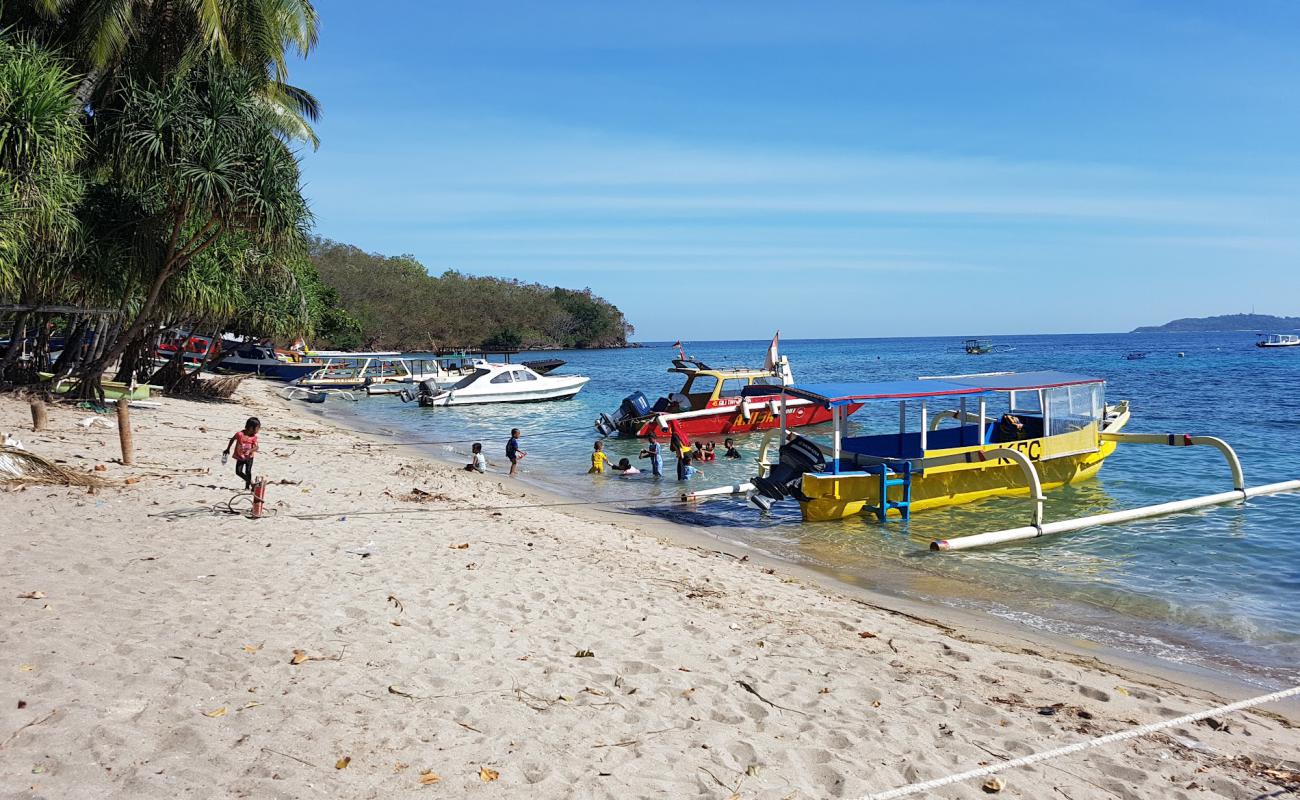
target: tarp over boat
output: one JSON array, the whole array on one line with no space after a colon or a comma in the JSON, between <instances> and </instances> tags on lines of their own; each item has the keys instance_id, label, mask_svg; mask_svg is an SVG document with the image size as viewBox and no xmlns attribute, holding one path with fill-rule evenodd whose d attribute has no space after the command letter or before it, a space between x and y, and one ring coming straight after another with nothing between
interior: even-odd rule
<instances>
[{"instance_id":1,"label":"tarp over boat","mask_svg":"<svg viewBox=\"0 0 1300 800\"><path fill-rule=\"evenodd\" d=\"M1033 390L1103 382L1101 378L1056 371L1036 371L1019 373L1001 373L877 382L848 382L803 384L784 387L784 392L787 396L805 399L826 407L840 406L874 400L900 400L946 396L968 396L997 392ZM770 394L773 389L769 387L746 387L743 395Z\"/></svg>"}]
</instances>

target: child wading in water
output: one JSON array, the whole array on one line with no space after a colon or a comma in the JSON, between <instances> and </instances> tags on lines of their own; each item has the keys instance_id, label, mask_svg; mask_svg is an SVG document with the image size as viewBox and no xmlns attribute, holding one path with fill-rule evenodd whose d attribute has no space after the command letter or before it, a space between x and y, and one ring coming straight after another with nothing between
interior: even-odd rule
<instances>
[{"instance_id":1,"label":"child wading in water","mask_svg":"<svg viewBox=\"0 0 1300 800\"><path fill-rule=\"evenodd\" d=\"M588 472L591 474L598 473L603 474L608 459L607 455L603 452L603 442L599 440L594 442L593 451L591 458L591 466Z\"/></svg>"},{"instance_id":2,"label":"child wading in water","mask_svg":"<svg viewBox=\"0 0 1300 800\"><path fill-rule=\"evenodd\" d=\"M229 455L233 445L236 464L235 471L237 475L244 480L246 489L252 489L252 469L254 456L258 450L258 439L257 435L260 428L260 419L251 416L247 421L244 429L235 433L229 441L223 453L223 462L225 456Z\"/></svg>"}]
</instances>

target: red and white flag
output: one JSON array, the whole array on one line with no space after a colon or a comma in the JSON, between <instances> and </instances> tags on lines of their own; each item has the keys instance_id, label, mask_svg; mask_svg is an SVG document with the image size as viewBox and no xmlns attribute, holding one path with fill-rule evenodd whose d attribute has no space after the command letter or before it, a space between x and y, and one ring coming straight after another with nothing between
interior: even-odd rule
<instances>
[{"instance_id":1,"label":"red and white flag","mask_svg":"<svg viewBox=\"0 0 1300 800\"><path fill-rule=\"evenodd\" d=\"M764 364L764 370L772 371L776 369L779 361L779 329L774 336L769 346Z\"/></svg>"}]
</instances>

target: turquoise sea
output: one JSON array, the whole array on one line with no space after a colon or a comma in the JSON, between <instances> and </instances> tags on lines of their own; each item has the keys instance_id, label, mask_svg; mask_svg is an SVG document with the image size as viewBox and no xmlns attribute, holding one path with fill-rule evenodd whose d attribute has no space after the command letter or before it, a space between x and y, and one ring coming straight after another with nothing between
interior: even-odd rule
<instances>
[{"instance_id":1,"label":"turquoise sea","mask_svg":"<svg viewBox=\"0 0 1300 800\"><path fill-rule=\"evenodd\" d=\"M905 597L990 614L1016 624L1270 686L1300 683L1300 493L960 553L930 553L929 540L1027 524L1028 506L1024 498L1003 498L915 515L911 522L878 523L869 518L803 524L793 501L764 517L740 498L718 498L690 507L670 501L683 487L671 478L588 476L594 419L636 389L653 399L680 386L679 377L666 372L673 349L662 342L637 349L546 353L569 361L560 371L591 376L591 382L575 400L540 404L423 409L388 396L327 403L325 414L402 439L451 443L426 445L438 457L454 459L468 453L467 439L481 440L490 459L500 466L510 427L523 429L524 479L563 494L669 518L725 541L742 543L776 558L814 568L836 579ZM969 357L956 337L782 341L798 381L877 380L986 371L1052 369L1086 373L1107 379L1107 402L1129 399L1133 415L1126 431L1215 435L1226 439L1241 456L1248 486L1300 477L1300 348L1259 350L1251 333L1115 334L994 337L998 351ZM1122 445L1095 480L1048 494L1046 520L1062 519L1230 490L1228 466L1215 449ZM761 366L767 341L686 342L688 353L714 366ZM708 464L691 489L737 482L751 478L761 433L737 439L745 460ZM880 433L897 428L895 404L854 415L853 426ZM636 459L639 443L608 440L609 456ZM1131 351L1147 351L1145 360L1125 360Z\"/></svg>"}]
</instances>

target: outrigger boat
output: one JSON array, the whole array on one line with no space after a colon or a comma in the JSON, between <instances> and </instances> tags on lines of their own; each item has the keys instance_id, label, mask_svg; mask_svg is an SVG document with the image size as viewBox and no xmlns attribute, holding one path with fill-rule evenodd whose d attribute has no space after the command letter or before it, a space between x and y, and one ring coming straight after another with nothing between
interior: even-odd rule
<instances>
[{"instance_id":1,"label":"outrigger boat","mask_svg":"<svg viewBox=\"0 0 1300 800\"><path fill-rule=\"evenodd\" d=\"M767 456L775 431L766 436L759 457L759 474L752 482L686 494L683 499L691 500L709 495L748 493L749 500L765 511L787 497L798 500L805 521L830 521L868 512L884 523L892 514L906 520L913 511L963 504L999 496L1027 495L1033 503L1031 525L934 541L931 550L956 550L1123 522L1300 489L1300 479L1247 488L1239 460L1227 442L1209 435L1125 433L1130 414L1128 401L1106 405L1104 379L1083 375L1045 371L1022 373L990 373L876 383L787 385L780 398L783 406L800 399L832 413L833 437L829 447L781 428L778 460L768 463ZM1043 522L1044 491L1095 477L1119 443L1216 447L1226 458L1233 476L1233 491L1055 522ZM898 432L862 436L848 435L843 409L875 401L898 402ZM909 405L916 409L916 430L908 430ZM951 402L957 406L933 412L935 402Z\"/></svg>"},{"instance_id":2,"label":"outrigger boat","mask_svg":"<svg viewBox=\"0 0 1300 800\"><path fill-rule=\"evenodd\" d=\"M398 357L386 353L350 353L338 356L324 358L322 365L315 370L293 381L294 385L314 389L356 389L389 383L404 384L411 387L427 379L439 380L447 378L447 372L436 359L423 359Z\"/></svg>"},{"instance_id":3,"label":"outrigger boat","mask_svg":"<svg viewBox=\"0 0 1300 800\"><path fill-rule=\"evenodd\" d=\"M687 358L682 351L668 371L686 377L682 388L650 405L643 392L636 392L624 399L616 412L599 416L594 426L601 436L643 437L653 432L666 437L673 430L687 438L733 435L774 429L782 424L778 411L782 387L794 383L788 357L776 355L777 341L774 337L764 369L714 369L697 359ZM786 403L785 427L800 427L831 422L831 410L801 398L791 398ZM845 415L852 414L860 404L842 410Z\"/></svg>"},{"instance_id":4,"label":"outrigger boat","mask_svg":"<svg viewBox=\"0 0 1300 800\"><path fill-rule=\"evenodd\" d=\"M963 347L966 353L970 355L978 355L987 354L993 351L994 347L990 341L986 339L969 338L963 341Z\"/></svg>"}]
</instances>

